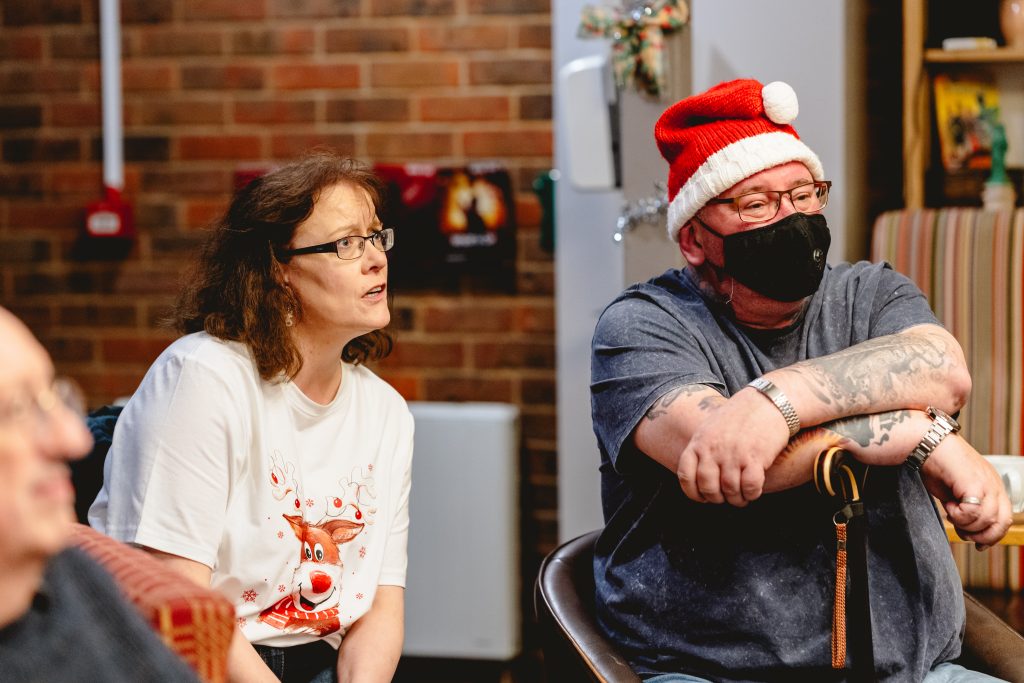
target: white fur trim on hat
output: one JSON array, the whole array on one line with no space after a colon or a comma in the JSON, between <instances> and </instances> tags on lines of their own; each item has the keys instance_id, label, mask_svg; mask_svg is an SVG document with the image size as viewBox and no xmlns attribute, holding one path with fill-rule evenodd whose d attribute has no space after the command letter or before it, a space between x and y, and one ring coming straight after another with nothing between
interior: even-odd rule
<instances>
[{"instance_id":1,"label":"white fur trim on hat","mask_svg":"<svg viewBox=\"0 0 1024 683\"><path fill-rule=\"evenodd\" d=\"M780 125L788 124L795 120L799 112L798 100L795 92L789 84L781 81L774 81L762 87L762 101L765 113L768 119Z\"/></svg>"},{"instance_id":2,"label":"white fur trim on hat","mask_svg":"<svg viewBox=\"0 0 1024 683\"><path fill-rule=\"evenodd\" d=\"M771 132L740 139L709 156L705 161L672 198L667 213L667 227L670 240L677 241L680 228L688 221L711 199L758 172L792 161L799 161L805 164L814 180L824 180L824 173L820 160L814 152L795 136L785 132Z\"/></svg>"}]
</instances>

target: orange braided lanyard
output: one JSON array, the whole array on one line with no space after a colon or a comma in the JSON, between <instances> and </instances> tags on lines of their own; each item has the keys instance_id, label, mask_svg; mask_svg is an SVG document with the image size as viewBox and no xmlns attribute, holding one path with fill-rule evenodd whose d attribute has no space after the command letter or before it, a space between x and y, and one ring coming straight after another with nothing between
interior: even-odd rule
<instances>
[{"instance_id":1,"label":"orange braided lanyard","mask_svg":"<svg viewBox=\"0 0 1024 683\"><path fill-rule=\"evenodd\" d=\"M831 639L831 665L833 669L844 669L847 657L847 641L846 597L848 588L847 575L847 525L850 519L864 513L856 476L851 468L843 462L844 450L835 445L816 456L813 472L814 485L820 494L841 499L845 504L833 517L836 533L836 566L835 589Z\"/></svg>"}]
</instances>

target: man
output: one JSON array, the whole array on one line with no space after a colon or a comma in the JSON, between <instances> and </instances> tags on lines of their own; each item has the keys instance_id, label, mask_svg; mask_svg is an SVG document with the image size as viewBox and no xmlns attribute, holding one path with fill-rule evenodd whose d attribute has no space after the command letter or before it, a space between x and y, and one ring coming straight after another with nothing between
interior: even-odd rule
<instances>
[{"instance_id":1,"label":"man","mask_svg":"<svg viewBox=\"0 0 1024 683\"><path fill-rule=\"evenodd\" d=\"M74 497L67 462L85 455L91 444L90 434L74 409L80 402L68 381L53 378L54 369L46 353L23 324L0 307L0 494L0 675L4 681L125 681L197 681L191 669L163 646L158 637L124 599L105 572L79 550L65 548L74 518Z\"/></svg>"},{"instance_id":2,"label":"man","mask_svg":"<svg viewBox=\"0 0 1024 683\"><path fill-rule=\"evenodd\" d=\"M830 236L822 214L830 188L818 159L789 125L797 113L796 95L786 83L728 82L674 104L659 119L654 135L670 167L668 229L687 265L627 289L603 312L594 334L592 366L592 412L602 456L602 492L606 525L595 550L598 621L642 677L682 681L840 681L850 676L848 660L832 669L830 651L837 546L834 505L809 484L815 455L837 445L871 468L862 490L866 510L874 661L879 681L995 680L946 663L959 655L964 619L961 587L931 495L937 496L960 535L982 547L998 542L1010 524L1009 502L994 469L959 435L953 417L969 396L970 381L958 343L937 322L918 288L884 264L825 265Z\"/></svg>"}]
</instances>

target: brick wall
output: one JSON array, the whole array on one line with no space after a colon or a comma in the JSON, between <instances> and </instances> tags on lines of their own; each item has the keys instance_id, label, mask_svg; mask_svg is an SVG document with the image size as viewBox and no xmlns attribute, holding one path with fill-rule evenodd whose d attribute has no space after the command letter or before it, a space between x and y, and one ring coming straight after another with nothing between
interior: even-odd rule
<instances>
[{"instance_id":1,"label":"brick wall","mask_svg":"<svg viewBox=\"0 0 1024 683\"><path fill-rule=\"evenodd\" d=\"M291 157L312 145L327 144L369 162L425 161L452 164L498 159L512 171L519 231L516 292L499 294L472 290L396 295L393 320L398 342L394 355L377 369L411 400L508 400L522 407L524 442L522 461L525 589L542 554L556 539L553 261L538 245L540 212L529 186L538 171L551 167L550 3L541 0L121 0L127 196L134 206L139 236L128 257L102 261L79 259L75 247L85 205L99 197L101 186L101 125L97 2L90 0L42 0L0 4L0 301L24 319L48 347L60 370L80 380L94 406L131 392L150 363L174 336L160 325L204 226L226 206L235 170Z\"/></svg>"}]
</instances>

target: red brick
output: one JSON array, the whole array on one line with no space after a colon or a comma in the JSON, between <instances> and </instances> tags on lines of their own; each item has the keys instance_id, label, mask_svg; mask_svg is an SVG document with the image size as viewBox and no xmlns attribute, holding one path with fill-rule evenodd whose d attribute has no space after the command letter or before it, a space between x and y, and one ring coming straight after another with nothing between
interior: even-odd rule
<instances>
[{"instance_id":1,"label":"red brick","mask_svg":"<svg viewBox=\"0 0 1024 683\"><path fill-rule=\"evenodd\" d=\"M524 120L551 120L552 116L552 101L550 95L528 95L520 97L519 104L519 117Z\"/></svg>"},{"instance_id":2,"label":"red brick","mask_svg":"<svg viewBox=\"0 0 1024 683\"><path fill-rule=\"evenodd\" d=\"M27 105L4 105L0 104L0 129L9 130L23 128L37 128L41 126L42 122L42 108L39 104Z\"/></svg>"},{"instance_id":3,"label":"red brick","mask_svg":"<svg viewBox=\"0 0 1024 683\"><path fill-rule=\"evenodd\" d=\"M541 405L545 404L550 405L555 404L556 385L555 381L551 378L545 379L524 379L521 384L522 401L527 404Z\"/></svg>"},{"instance_id":4,"label":"red brick","mask_svg":"<svg viewBox=\"0 0 1024 683\"><path fill-rule=\"evenodd\" d=\"M136 325L137 315L135 307L128 305L88 304L86 305L63 305L58 308L57 315L58 324L63 326L92 328L101 327L132 327Z\"/></svg>"},{"instance_id":5,"label":"red brick","mask_svg":"<svg viewBox=\"0 0 1024 683\"><path fill-rule=\"evenodd\" d=\"M408 98L374 98L344 98L328 100L326 110L326 121L331 122L385 122L408 121L410 117L410 107Z\"/></svg>"},{"instance_id":6,"label":"red brick","mask_svg":"<svg viewBox=\"0 0 1024 683\"><path fill-rule=\"evenodd\" d=\"M272 70L272 82L275 87L288 90L311 89L333 89L354 88L360 85L359 66L346 63L332 64L307 64L276 64Z\"/></svg>"},{"instance_id":7,"label":"red brick","mask_svg":"<svg viewBox=\"0 0 1024 683\"><path fill-rule=\"evenodd\" d=\"M8 28L3 35L0 35L0 59L9 60L39 60L42 56L43 38L38 32L28 33L24 31L15 32Z\"/></svg>"},{"instance_id":8,"label":"red brick","mask_svg":"<svg viewBox=\"0 0 1024 683\"><path fill-rule=\"evenodd\" d=\"M44 192L44 180L42 171L35 169L29 169L22 167L17 169L9 168L0 174L0 196L6 196L24 199L31 198L41 198Z\"/></svg>"},{"instance_id":9,"label":"red brick","mask_svg":"<svg viewBox=\"0 0 1024 683\"><path fill-rule=\"evenodd\" d=\"M517 31L516 46L522 48L550 49L552 40L552 28L550 22L546 22L535 24L522 24L517 27Z\"/></svg>"},{"instance_id":10,"label":"red brick","mask_svg":"<svg viewBox=\"0 0 1024 683\"><path fill-rule=\"evenodd\" d=\"M101 343L101 358L106 361L116 361L120 363L152 363L173 339L167 337L162 338L118 337L109 339L103 339Z\"/></svg>"},{"instance_id":11,"label":"red brick","mask_svg":"<svg viewBox=\"0 0 1024 683\"><path fill-rule=\"evenodd\" d=\"M510 307L491 301L482 300L472 303L457 301L453 306L428 306L423 313L424 329L428 332L454 332L462 333L473 332L510 332L513 328L513 311Z\"/></svg>"},{"instance_id":12,"label":"red brick","mask_svg":"<svg viewBox=\"0 0 1024 683\"><path fill-rule=\"evenodd\" d=\"M473 362L475 368L554 368L554 360L555 356L553 343L518 342L509 341L502 343L477 343L474 349Z\"/></svg>"},{"instance_id":13,"label":"red brick","mask_svg":"<svg viewBox=\"0 0 1024 683\"><path fill-rule=\"evenodd\" d=\"M554 306L549 303L543 304L538 303L518 307L515 314L515 326L517 330L529 333L546 333L553 334L555 330L555 315Z\"/></svg>"},{"instance_id":14,"label":"red brick","mask_svg":"<svg viewBox=\"0 0 1024 683\"><path fill-rule=\"evenodd\" d=\"M96 30L78 27L73 31L59 31L50 33L50 55L56 59L97 59L99 55L99 36Z\"/></svg>"},{"instance_id":15,"label":"red brick","mask_svg":"<svg viewBox=\"0 0 1024 683\"><path fill-rule=\"evenodd\" d=\"M530 130L481 132L470 132L464 134L464 147L466 154L472 157L533 156L552 156L552 137L549 130Z\"/></svg>"},{"instance_id":16,"label":"red brick","mask_svg":"<svg viewBox=\"0 0 1024 683\"><path fill-rule=\"evenodd\" d=\"M273 136L271 140L271 157L278 159L286 159L295 158L316 147L326 147L344 155L353 155L355 151L355 139L353 135L339 134L311 134L278 134Z\"/></svg>"},{"instance_id":17,"label":"red brick","mask_svg":"<svg viewBox=\"0 0 1024 683\"><path fill-rule=\"evenodd\" d=\"M17 317L28 327L34 331L49 328L52 324L53 315L50 306L43 304L31 304L27 305L16 302L12 302L8 301L3 304L11 313Z\"/></svg>"},{"instance_id":18,"label":"red brick","mask_svg":"<svg viewBox=\"0 0 1024 683\"><path fill-rule=\"evenodd\" d=\"M524 437L531 439L537 439L554 440L557 436L557 422L555 414L534 414L524 411L521 417L521 430Z\"/></svg>"},{"instance_id":19,"label":"red brick","mask_svg":"<svg viewBox=\"0 0 1024 683\"><path fill-rule=\"evenodd\" d=\"M236 0L191 0L182 4L185 20L252 20L266 18L266 0L247 0L243 2Z\"/></svg>"},{"instance_id":20,"label":"red brick","mask_svg":"<svg viewBox=\"0 0 1024 683\"><path fill-rule=\"evenodd\" d=\"M82 7L83 3L79 0L49 0L45 2L40 0L35 2L19 1L7 2L3 7L3 25L10 26L69 24L79 24L83 21Z\"/></svg>"},{"instance_id":21,"label":"red brick","mask_svg":"<svg viewBox=\"0 0 1024 683\"><path fill-rule=\"evenodd\" d=\"M85 167L71 167L63 166L55 167L50 173L50 181L49 188L51 192L62 194L75 194L94 193L98 198L102 185L102 169L93 165Z\"/></svg>"},{"instance_id":22,"label":"red brick","mask_svg":"<svg viewBox=\"0 0 1024 683\"><path fill-rule=\"evenodd\" d=\"M174 19L174 13L172 4L173 0L122 0L120 4L122 24L128 25L135 24L148 24L167 23Z\"/></svg>"},{"instance_id":23,"label":"red brick","mask_svg":"<svg viewBox=\"0 0 1024 683\"><path fill-rule=\"evenodd\" d=\"M553 268L549 265L545 267L537 267L521 263L516 272L516 291L521 295L554 295L554 277Z\"/></svg>"},{"instance_id":24,"label":"red brick","mask_svg":"<svg viewBox=\"0 0 1024 683\"><path fill-rule=\"evenodd\" d=\"M171 101L163 99L138 101L131 104L130 115L126 114L126 122L144 125L173 126L187 126L195 124L223 124L226 119L224 99L219 97L214 101L191 99L182 100L177 98Z\"/></svg>"},{"instance_id":25,"label":"red brick","mask_svg":"<svg viewBox=\"0 0 1024 683\"><path fill-rule=\"evenodd\" d=\"M508 98L504 96L452 96L450 97L425 97L421 102L421 116L424 121L473 121L508 120L510 115L510 103Z\"/></svg>"},{"instance_id":26,"label":"red brick","mask_svg":"<svg viewBox=\"0 0 1024 683\"><path fill-rule=\"evenodd\" d=\"M80 85L82 70L76 66L61 66L59 67L35 67L31 68L17 67L6 70L0 74L0 91L7 94L20 93L78 92Z\"/></svg>"},{"instance_id":27,"label":"red brick","mask_svg":"<svg viewBox=\"0 0 1024 683\"><path fill-rule=\"evenodd\" d=\"M135 391L145 372L145 368L132 369L114 366L108 367L99 370L74 367L60 368L62 372L74 378L82 388L86 396L87 404L92 408L110 404L116 399L129 396Z\"/></svg>"},{"instance_id":28,"label":"red brick","mask_svg":"<svg viewBox=\"0 0 1024 683\"><path fill-rule=\"evenodd\" d=\"M459 84L459 72L458 63L453 61L410 61L408 62L376 63L371 64L371 84L375 87L398 87L421 88L435 86L453 86Z\"/></svg>"},{"instance_id":29,"label":"red brick","mask_svg":"<svg viewBox=\"0 0 1024 683\"><path fill-rule=\"evenodd\" d=\"M445 133L376 133L367 135L366 145L368 154L372 157L385 157L391 159L446 157L453 155L453 140L451 134Z\"/></svg>"},{"instance_id":30,"label":"red brick","mask_svg":"<svg viewBox=\"0 0 1024 683\"><path fill-rule=\"evenodd\" d=\"M224 54L224 32L218 31L172 28L164 26L141 28L134 34L136 49L126 50L126 56L184 56L215 55Z\"/></svg>"},{"instance_id":31,"label":"red brick","mask_svg":"<svg viewBox=\"0 0 1024 683\"><path fill-rule=\"evenodd\" d=\"M186 67L182 68L181 75L182 87L187 90L257 90L263 88L265 79L264 68L257 66L228 65L224 66L208 66Z\"/></svg>"},{"instance_id":32,"label":"red brick","mask_svg":"<svg viewBox=\"0 0 1024 683\"><path fill-rule=\"evenodd\" d=\"M409 50L410 41L409 30L403 27L397 27L380 28L334 29L327 31L325 38L327 53L405 52Z\"/></svg>"},{"instance_id":33,"label":"red brick","mask_svg":"<svg viewBox=\"0 0 1024 683\"><path fill-rule=\"evenodd\" d=\"M49 121L52 126L59 127L77 128L86 127L98 127L101 123L101 105L99 99L87 102L52 99L48 99Z\"/></svg>"},{"instance_id":34,"label":"red brick","mask_svg":"<svg viewBox=\"0 0 1024 683\"><path fill-rule=\"evenodd\" d=\"M154 169L146 168L142 174L141 187L143 191L158 193L170 193L186 196L193 194L209 194L222 195L231 191L232 187L232 176L230 171L224 168L187 170L178 168L166 168Z\"/></svg>"},{"instance_id":35,"label":"red brick","mask_svg":"<svg viewBox=\"0 0 1024 683\"><path fill-rule=\"evenodd\" d=\"M58 201L39 202L10 200L8 211L8 226L15 229L24 229L28 228L37 229L78 229L84 219L84 207L78 203L62 203Z\"/></svg>"},{"instance_id":36,"label":"red brick","mask_svg":"<svg viewBox=\"0 0 1024 683\"><path fill-rule=\"evenodd\" d=\"M178 270L158 270L148 267L126 268L118 273L112 290L116 295L138 295L175 294L180 290L182 279L181 265L177 264ZM172 267L176 265L172 263Z\"/></svg>"},{"instance_id":37,"label":"red brick","mask_svg":"<svg viewBox=\"0 0 1024 683\"><path fill-rule=\"evenodd\" d=\"M187 202L185 213L186 226L191 229L208 227L215 223L224 214L229 201L225 199L220 201L210 200L192 200Z\"/></svg>"},{"instance_id":38,"label":"red brick","mask_svg":"<svg viewBox=\"0 0 1024 683\"><path fill-rule=\"evenodd\" d=\"M455 14L455 0L374 0L370 5L372 14L378 16L434 16Z\"/></svg>"},{"instance_id":39,"label":"red brick","mask_svg":"<svg viewBox=\"0 0 1024 683\"><path fill-rule=\"evenodd\" d=\"M223 136L182 136L178 142L179 158L184 159L223 159L227 160L256 159L261 158L261 143L259 137L250 135L227 135Z\"/></svg>"},{"instance_id":40,"label":"red brick","mask_svg":"<svg viewBox=\"0 0 1024 683\"><path fill-rule=\"evenodd\" d=\"M381 364L388 367L445 368L462 367L464 360L464 352L461 343L443 342L423 342L398 339L390 356L388 356Z\"/></svg>"},{"instance_id":41,"label":"red brick","mask_svg":"<svg viewBox=\"0 0 1024 683\"><path fill-rule=\"evenodd\" d=\"M232 38L232 49L235 54L256 54L265 55L288 54L308 54L313 52L315 45L315 34L311 29L299 28L282 28L278 29L245 29L234 34Z\"/></svg>"},{"instance_id":42,"label":"red brick","mask_svg":"<svg viewBox=\"0 0 1024 683\"><path fill-rule=\"evenodd\" d=\"M269 16L290 18L294 17L301 18L325 18L352 17L359 16L361 12L361 0L270 0Z\"/></svg>"},{"instance_id":43,"label":"red brick","mask_svg":"<svg viewBox=\"0 0 1024 683\"><path fill-rule=\"evenodd\" d=\"M425 378L424 399L431 401L486 401L509 402L513 400L513 389L511 380L505 379L484 379L477 377L470 378L460 377L442 377L440 378Z\"/></svg>"},{"instance_id":44,"label":"red brick","mask_svg":"<svg viewBox=\"0 0 1024 683\"><path fill-rule=\"evenodd\" d=\"M473 14L542 14L546 15L550 14L551 7L550 0L468 0L468 11Z\"/></svg>"},{"instance_id":45,"label":"red brick","mask_svg":"<svg viewBox=\"0 0 1024 683\"><path fill-rule=\"evenodd\" d=\"M428 51L500 50L508 48L510 41L510 27L497 24L459 23L457 24L433 24L419 29L418 33L420 50Z\"/></svg>"},{"instance_id":46,"label":"red brick","mask_svg":"<svg viewBox=\"0 0 1024 683\"><path fill-rule=\"evenodd\" d=\"M36 263L48 261L51 257L52 247L51 240L43 239L22 233L17 233L9 237L0 237L0 263L24 265L35 262Z\"/></svg>"},{"instance_id":47,"label":"red brick","mask_svg":"<svg viewBox=\"0 0 1024 683\"><path fill-rule=\"evenodd\" d=\"M306 123L314 122L316 114L316 103L311 100L302 100L288 101L282 100L264 101L260 100L252 101L236 101L234 105L234 119L235 123L252 124Z\"/></svg>"},{"instance_id":48,"label":"red brick","mask_svg":"<svg viewBox=\"0 0 1024 683\"><path fill-rule=\"evenodd\" d=\"M472 61L469 66L469 79L471 84L476 85L550 84L552 76L550 59L489 59Z\"/></svg>"},{"instance_id":49,"label":"red brick","mask_svg":"<svg viewBox=\"0 0 1024 683\"><path fill-rule=\"evenodd\" d=\"M127 92L152 91L165 91L170 89L173 81L173 69L169 66L156 66L126 64L122 65L122 87Z\"/></svg>"},{"instance_id":50,"label":"red brick","mask_svg":"<svg viewBox=\"0 0 1024 683\"><path fill-rule=\"evenodd\" d=\"M39 340L55 362L83 362L93 360L95 353L95 345L92 340L79 338L70 338L62 336L49 336L44 334Z\"/></svg>"},{"instance_id":51,"label":"red brick","mask_svg":"<svg viewBox=\"0 0 1024 683\"><path fill-rule=\"evenodd\" d=\"M520 193L515 196L515 212L517 223L521 226L536 226L540 224L542 215L542 211L539 199L533 194Z\"/></svg>"}]
</instances>

